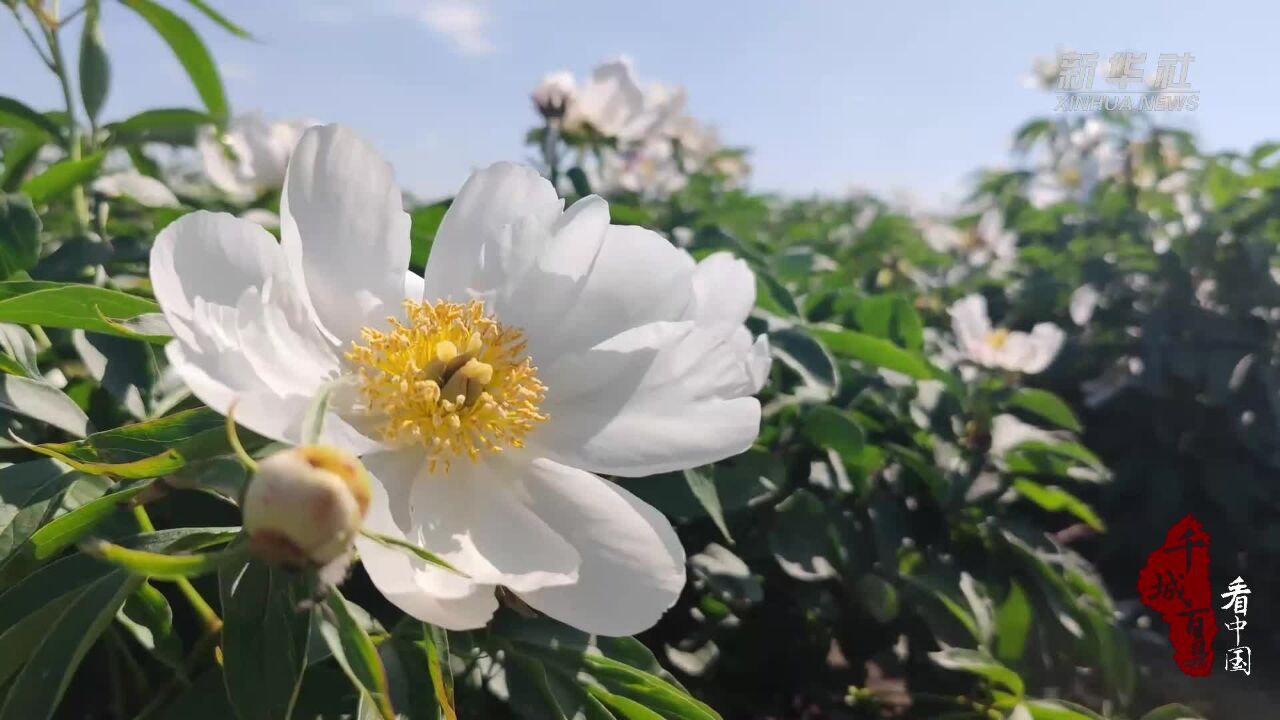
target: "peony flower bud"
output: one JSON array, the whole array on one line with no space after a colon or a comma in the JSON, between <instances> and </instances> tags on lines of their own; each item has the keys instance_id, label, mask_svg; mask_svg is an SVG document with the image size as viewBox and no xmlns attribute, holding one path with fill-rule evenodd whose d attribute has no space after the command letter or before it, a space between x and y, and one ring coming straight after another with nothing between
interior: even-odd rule
<instances>
[{"instance_id":1,"label":"peony flower bud","mask_svg":"<svg viewBox=\"0 0 1280 720\"><path fill-rule=\"evenodd\" d=\"M294 568L325 566L346 555L359 532L369 504L370 490L366 472L358 459L348 453L330 447L310 445L279 452L259 462L257 472L248 484L243 501L244 528L254 553L267 561Z\"/></svg>"},{"instance_id":2,"label":"peony flower bud","mask_svg":"<svg viewBox=\"0 0 1280 720\"><path fill-rule=\"evenodd\" d=\"M569 104L573 99L576 93L576 83L572 74L566 71L558 71L547 75L531 94L532 99L539 112L546 118L559 118L563 116Z\"/></svg>"}]
</instances>

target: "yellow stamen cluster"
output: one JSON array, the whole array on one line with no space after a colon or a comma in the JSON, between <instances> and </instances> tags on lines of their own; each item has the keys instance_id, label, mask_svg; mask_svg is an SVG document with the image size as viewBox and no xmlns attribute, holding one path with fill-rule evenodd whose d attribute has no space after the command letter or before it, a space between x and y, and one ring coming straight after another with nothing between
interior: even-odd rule
<instances>
[{"instance_id":1,"label":"yellow stamen cluster","mask_svg":"<svg viewBox=\"0 0 1280 720\"><path fill-rule=\"evenodd\" d=\"M989 333L986 338L987 344L996 350L1000 350L1006 343L1010 335L1010 331L1001 327Z\"/></svg>"},{"instance_id":2,"label":"yellow stamen cluster","mask_svg":"<svg viewBox=\"0 0 1280 720\"><path fill-rule=\"evenodd\" d=\"M431 471L441 462L447 472L451 459L464 455L475 461L483 451L500 452L505 447L522 447L524 435L548 416L537 411L547 389L537 378L531 359L524 355L526 344L519 329L507 328L485 314L482 301L425 303L405 300L406 322L388 317L389 330L363 329L361 342L355 342L345 357L357 366L360 392L367 413L378 420L383 441L395 444L419 443L426 448Z\"/></svg>"}]
</instances>

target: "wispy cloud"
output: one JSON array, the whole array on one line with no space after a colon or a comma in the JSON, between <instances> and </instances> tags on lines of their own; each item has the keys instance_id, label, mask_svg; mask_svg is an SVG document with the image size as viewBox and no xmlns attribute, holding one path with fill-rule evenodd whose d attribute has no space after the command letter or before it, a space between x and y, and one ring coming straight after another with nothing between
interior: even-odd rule
<instances>
[{"instance_id":1,"label":"wispy cloud","mask_svg":"<svg viewBox=\"0 0 1280 720\"><path fill-rule=\"evenodd\" d=\"M401 18L417 21L428 30L445 38L457 52L467 55L482 55L494 52L495 46L489 35L492 18L488 0L366 0L367 4L359 5L348 2L336 3L331 0L306 0L299 7L302 18L312 23L335 26L348 25L363 16Z\"/></svg>"},{"instance_id":2,"label":"wispy cloud","mask_svg":"<svg viewBox=\"0 0 1280 720\"><path fill-rule=\"evenodd\" d=\"M432 31L448 38L459 52L469 55L482 55L494 51L494 45L488 35L489 26L492 19L486 0L429 0L417 17Z\"/></svg>"}]
</instances>

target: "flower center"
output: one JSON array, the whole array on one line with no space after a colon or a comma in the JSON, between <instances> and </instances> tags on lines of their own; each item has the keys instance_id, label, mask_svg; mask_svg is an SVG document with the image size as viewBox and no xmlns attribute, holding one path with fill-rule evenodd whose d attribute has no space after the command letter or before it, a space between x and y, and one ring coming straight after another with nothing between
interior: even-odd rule
<instances>
[{"instance_id":1,"label":"flower center","mask_svg":"<svg viewBox=\"0 0 1280 720\"><path fill-rule=\"evenodd\" d=\"M1010 333L1007 329L1001 328L989 333L986 338L987 344L996 350L1000 350L1008 340Z\"/></svg>"},{"instance_id":2,"label":"flower center","mask_svg":"<svg viewBox=\"0 0 1280 720\"><path fill-rule=\"evenodd\" d=\"M346 357L358 367L359 390L365 413L379 423L377 428L384 441L398 445L418 443L427 449L430 471L441 461L447 473L451 459L463 455L474 461L483 452L501 452L505 446L522 447L524 435L548 416L537 411L547 389L537 378L531 359L524 354L526 343L520 329L505 327L485 313L482 301L429 303L405 300L406 323L388 317L389 330L363 328L360 342L354 342Z\"/></svg>"}]
</instances>

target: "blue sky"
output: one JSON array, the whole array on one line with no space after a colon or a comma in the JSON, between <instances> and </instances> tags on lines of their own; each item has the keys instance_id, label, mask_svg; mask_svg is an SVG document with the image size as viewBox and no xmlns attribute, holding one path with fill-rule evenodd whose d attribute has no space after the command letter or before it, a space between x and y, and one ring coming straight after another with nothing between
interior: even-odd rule
<instances>
[{"instance_id":1,"label":"blue sky","mask_svg":"<svg viewBox=\"0 0 1280 720\"><path fill-rule=\"evenodd\" d=\"M1280 98L1272 50L1280 18L1280 4L1266 0L1206 3L1185 1L923 2L652 0L633 2L542 0L210 0L262 40L255 43L234 38L201 18L195 22L220 63L233 107L282 117L305 116L352 125L391 158L404 187L425 198L452 194L472 169L496 160L529 158L522 134L537 121L526 95L545 72L567 67L582 76L597 62L623 53L632 57L642 78L686 85L692 113L720 127L726 142L752 148L753 187L795 194L840 193L856 186L881 191L908 190L925 201L960 196L973 169L1008 161L1009 134L1023 119L1053 111L1053 95L1026 89L1021 82L1033 59L1064 45L1083 52L1147 51L1150 71L1158 53L1194 53L1189 80L1202 95L1199 111L1168 115L1168 119L1198 132L1210 149L1242 148L1280 135ZM104 11L104 29L115 81L103 117L118 118L148 107L198 106L198 100L166 46L129 10L111 2ZM35 58L8 14L0 14L0 91L47 110L61 103L54 79ZM161 0L190 18L196 14L181 0Z\"/></svg>"}]
</instances>

